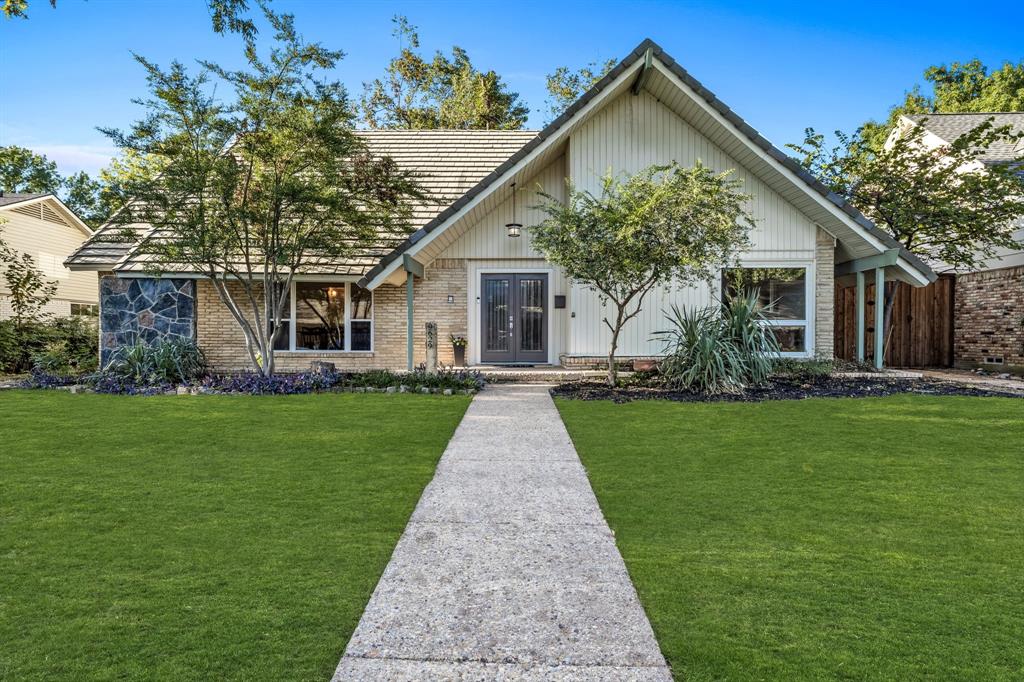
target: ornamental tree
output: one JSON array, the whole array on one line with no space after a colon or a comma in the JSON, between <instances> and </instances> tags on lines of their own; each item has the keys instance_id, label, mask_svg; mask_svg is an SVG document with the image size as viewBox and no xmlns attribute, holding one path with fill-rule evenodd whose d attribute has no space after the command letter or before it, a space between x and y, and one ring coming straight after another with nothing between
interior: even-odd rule
<instances>
[{"instance_id":1,"label":"ornamental tree","mask_svg":"<svg viewBox=\"0 0 1024 682\"><path fill-rule=\"evenodd\" d=\"M614 386L617 379L615 356L622 327L641 311L645 296L654 288L671 282L681 285L700 280L711 282L721 267L734 260L738 253L749 245L749 233L754 220L745 207L751 196L741 192L742 182L731 177L732 171L716 173L700 163L688 169L675 164L651 166L626 179L609 173L602 178L600 196L576 189L570 181L566 203L544 192L539 207L548 216L542 223L529 227L534 247L543 252L548 260L561 266L569 278L597 292L606 306L610 303L615 313L602 319L612 334L608 354L608 385Z\"/></svg>"},{"instance_id":2,"label":"ornamental tree","mask_svg":"<svg viewBox=\"0 0 1024 682\"><path fill-rule=\"evenodd\" d=\"M995 164L982 162L992 144L1007 141L1011 147L1024 136L1007 126L996 127L989 118L950 144L931 148L922 143L925 129L922 122L893 138L882 149L875 149L873 140L858 133L850 137L837 131L840 145L830 150L824 147L823 137L809 129L803 145L788 145L803 156L799 161L835 192L844 198L911 252L933 263L943 263L957 269L972 269L1002 248L1013 249L1022 247L1015 239L1016 222L1024 217L1024 157ZM889 282L885 292L884 330L888 341L896 288L894 282Z\"/></svg>"},{"instance_id":3,"label":"ornamental tree","mask_svg":"<svg viewBox=\"0 0 1024 682\"><path fill-rule=\"evenodd\" d=\"M124 181L125 205L111 220L122 226L121 237L134 243L140 235L133 225L151 225L136 247L136 254L153 273L194 272L209 281L241 330L252 365L265 376L274 374L274 345L283 332L291 284L297 273L331 272L337 262L358 253L382 238L398 238L408 233L409 200L422 196L414 180L388 157L374 157L354 130L354 112L342 84L322 78L338 63L342 53L304 42L294 29L292 15L278 15L261 5L275 36L268 58L260 57L254 34L243 34L245 67L234 71L210 62L200 62L203 70L194 77L177 61L166 70L137 55L146 72L151 96L142 103L148 114L127 131L104 130L124 152L153 161L160 174L129 174Z\"/></svg>"}]
</instances>

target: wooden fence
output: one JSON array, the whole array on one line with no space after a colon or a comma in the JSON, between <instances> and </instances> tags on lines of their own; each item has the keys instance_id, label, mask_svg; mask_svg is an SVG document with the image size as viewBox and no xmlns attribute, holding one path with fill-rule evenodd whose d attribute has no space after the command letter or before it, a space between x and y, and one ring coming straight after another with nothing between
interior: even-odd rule
<instances>
[{"instance_id":1,"label":"wooden fence","mask_svg":"<svg viewBox=\"0 0 1024 682\"><path fill-rule=\"evenodd\" d=\"M954 359L953 345L955 277L944 275L927 287L914 287L904 283L898 283L893 311L893 325L884 360L886 367L952 367ZM856 286L837 287L835 302L835 353L837 358L852 360L856 358ZM868 362L873 358L874 338L874 285L866 285L865 318L866 328L865 352Z\"/></svg>"}]
</instances>

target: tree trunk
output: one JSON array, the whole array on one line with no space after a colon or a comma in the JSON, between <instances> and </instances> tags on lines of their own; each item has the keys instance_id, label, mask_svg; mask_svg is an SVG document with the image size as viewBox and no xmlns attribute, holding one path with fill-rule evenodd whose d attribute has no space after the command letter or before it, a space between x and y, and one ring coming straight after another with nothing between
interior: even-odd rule
<instances>
[{"instance_id":1,"label":"tree trunk","mask_svg":"<svg viewBox=\"0 0 1024 682\"><path fill-rule=\"evenodd\" d=\"M893 326L893 312L895 301L895 296L898 285L898 282L886 282L884 290L883 330L884 335L883 348L883 361L889 347Z\"/></svg>"},{"instance_id":2,"label":"tree trunk","mask_svg":"<svg viewBox=\"0 0 1024 682\"><path fill-rule=\"evenodd\" d=\"M612 336L608 356L608 365L607 382L610 387L614 388L617 383L617 366L615 360L615 355L617 348L619 335L624 322L624 305L617 305L617 309L616 322L614 326L608 325L612 331ZM604 323L608 324L607 318Z\"/></svg>"}]
</instances>

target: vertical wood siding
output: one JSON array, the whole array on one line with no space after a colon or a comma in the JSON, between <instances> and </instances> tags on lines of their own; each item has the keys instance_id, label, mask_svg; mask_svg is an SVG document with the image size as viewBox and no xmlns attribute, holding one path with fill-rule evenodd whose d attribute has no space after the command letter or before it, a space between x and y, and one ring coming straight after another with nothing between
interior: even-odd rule
<instances>
[{"instance_id":1,"label":"vertical wood siding","mask_svg":"<svg viewBox=\"0 0 1024 682\"><path fill-rule=\"evenodd\" d=\"M800 211L726 154L715 144L647 92L638 95L625 94L612 102L570 137L567 168L577 188L598 192L600 177L609 171L615 174L631 174L650 165L676 161L685 166L692 166L699 160L716 171L734 170L734 177L743 181L744 192L754 195L749 207L757 222L751 236L753 247L743 255L744 260L791 263L795 266L814 264L817 226ZM656 355L662 351L662 344L652 338L652 331L665 328L664 313L674 304L681 307L709 305L717 293L717 287L700 283L687 287L670 287L650 293L639 315L628 323L620 340L619 354L626 356ZM610 333L602 319L612 311L604 309L595 292L574 285L570 305L575 314L570 323L571 355L600 355L607 351Z\"/></svg>"}]
</instances>

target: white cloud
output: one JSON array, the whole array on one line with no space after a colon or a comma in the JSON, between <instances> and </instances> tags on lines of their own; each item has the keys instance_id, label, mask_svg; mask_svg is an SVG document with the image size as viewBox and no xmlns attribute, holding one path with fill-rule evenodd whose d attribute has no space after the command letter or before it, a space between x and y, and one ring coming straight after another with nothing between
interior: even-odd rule
<instances>
[{"instance_id":1,"label":"white cloud","mask_svg":"<svg viewBox=\"0 0 1024 682\"><path fill-rule=\"evenodd\" d=\"M100 169L108 165L112 157L116 155L117 151L113 146L95 145L51 144L37 144L30 147L33 151L44 155L57 164L62 174L67 175L83 170L92 175L96 175Z\"/></svg>"}]
</instances>

